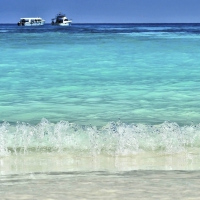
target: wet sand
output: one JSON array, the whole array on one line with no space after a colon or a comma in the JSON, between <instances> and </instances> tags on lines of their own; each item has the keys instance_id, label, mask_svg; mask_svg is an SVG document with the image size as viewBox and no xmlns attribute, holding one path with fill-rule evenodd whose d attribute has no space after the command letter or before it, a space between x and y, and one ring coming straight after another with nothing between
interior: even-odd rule
<instances>
[{"instance_id":1,"label":"wet sand","mask_svg":"<svg viewBox=\"0 0 200 200\"><path fill-rule=\"evenodd\" d=\"M200 171L175 171L138 170L134 171L116 173L108 172L74 172L60 173L56 172L46 173L35 173L1 176L0 195L2 200L21 199L36 199L40 200L49 199L92 199L153 199L179 199L184 200L195 199L199 199L200 195Z\"/></svg>"}]
</instances>

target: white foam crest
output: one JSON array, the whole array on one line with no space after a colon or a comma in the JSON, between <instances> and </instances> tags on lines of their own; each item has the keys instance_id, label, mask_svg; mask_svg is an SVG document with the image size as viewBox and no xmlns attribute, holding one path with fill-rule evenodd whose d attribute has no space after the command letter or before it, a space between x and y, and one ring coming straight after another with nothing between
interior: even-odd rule
<instances>
[{"instance_id":1,"label":"white foam crest","mask_svg":"<svg viewBox=\"0 0 200 200\"><path fill-rule=\"evenodd\" d=\"M93 155L105 154L114 156L119 155L133 155L144 152L161 152L167 154L171 154L183 152L187 152L189 148L200 148L200 125L180 126L176 123L165 122L159 125L131 124L127 124L120 122L111 122L99 129L94 126L83 126L67 122L68 121L61 121L55 124L43 118L40 123L35 126L24 123L19 123L15 126L12 126L5 122L0 127L0 156L9 154L7 153L24 154L31 152L59 152L74 153L74 154L87 152Z\"/></svg>"},{"instance_id":2,"label":"white foam crest","mask_svg":"<svg viewBox=\"0 0 200 200\"><path fill-rule=\"evenodd\" d=\"M6 155L8 154L8 150L6 142L8 130L7 131L7 127L9 124L5 122L6 123L1 124L0 129L0 156Z\"/></svg>"},{"instance_id":3,"label":"white foam crest","mask_svg":"<svg viewBox=\"0 0 200 200\"><path fill-rule=\"evenodd\" d=\"M137 32L123 33L119 33L117 34L125 35L129 37L149 37L164 38L171 39L178 38L197 39L200 37L199 34L192 34L192 35L188 33L182 32L163 32L159 31L161 32L147 31L149 32Z\"/></svg>"}]
</instances>

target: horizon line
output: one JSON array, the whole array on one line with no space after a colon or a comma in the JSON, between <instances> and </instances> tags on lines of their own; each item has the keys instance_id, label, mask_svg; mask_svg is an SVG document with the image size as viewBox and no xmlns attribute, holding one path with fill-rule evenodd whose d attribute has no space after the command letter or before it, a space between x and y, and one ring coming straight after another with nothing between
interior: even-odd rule
<instances>
[{"instance_id":1,"label":"horizon line","mask_svg":"<svg viewBox=\"0 0 200 200\"><path fill-rule=\"evenodd\" d=\"M200 24L200 22L78 22L76 23L71 23L74 24ZM0 24L17 24L16 22L2 23L0 21ZM43 25L47 24L51 24L51 22L47 23L46 23Z\"/></svg>"}]
</instances>

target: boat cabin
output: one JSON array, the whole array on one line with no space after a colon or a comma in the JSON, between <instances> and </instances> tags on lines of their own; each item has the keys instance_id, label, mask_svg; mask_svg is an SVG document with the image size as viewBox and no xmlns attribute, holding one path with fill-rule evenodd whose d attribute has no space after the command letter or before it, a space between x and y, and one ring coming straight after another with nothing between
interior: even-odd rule
<instances>
[{"instance_id":1,"label":"boat cabin","mask_svg":"<svg viewBox=\"0 0 200 200\"><path fill-rule=\"evenodd\" d=\"M54 19L52 19L52 25L54 25L67 26L71 25L71 23L72 21L67 18L65 14L61 13L59 13L59 15L58 13Z\"/></svg>"},{"instance_id":2,"label":"boat cabin","mask_svg":"<svg viewBox=\"0 0 200 200\"><path fill-rule=\"evenodd\" d=\"M37 17L38 18L20 18L20 21L18 22L18 26L33 26L44 25L45 22L46 21L41 18Z\"/></svg>"}]
</instances>

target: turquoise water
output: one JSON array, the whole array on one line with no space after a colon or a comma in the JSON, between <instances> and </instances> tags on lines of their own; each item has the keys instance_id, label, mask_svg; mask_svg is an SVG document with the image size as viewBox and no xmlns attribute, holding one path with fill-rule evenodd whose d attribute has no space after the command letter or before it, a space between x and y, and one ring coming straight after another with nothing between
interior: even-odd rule
<instances>
[{"instance_id":1,"label":"turquoise water","mask_svg":"<svg viewBox=\"0 0 200 200\"><path fill-rule=\"evenodd\" d=\"M200 144L200 72L200 24L74 24L69 28L46 25L39 27L20 27L14 25L0 25L0 191L1 199L48 199L75 199L79 198L94 199L156 199L190 199L199 197Z\"/></svg>"},{"instance_id":2,"label":"turquoise water","mask_svg":"<svg viewBox=\"0 0 200 200\"><path fill-rule=\"evenodd\" d=\"M142 152L154 152L161 151L166 153L189 152L199 152L200 140L199 122L200 116L200 89L199 85L200 79L199 67L200 63L200 24L75 24L66 28L47 25L40 27L19 27L15 25L0 25L0 118L1 122L0 129L0 155L12 153L25 153L30 151L45 152L65 151L71 153L84 152L101 155L130 155Z\"/></svg>"},{"instance_id":3,"label":"turquoise water","mask_svg":"<svg viewBox=\"0 0 200 200\"><path fill-rule=\"evenodd\" d=\"M78 24L66 29L48 26L31 28L19 27L15 25L0 25L0 109L1 113L0 120L14 123L18 121L36 124L44 117L54 123L64 120L78 124L103 126L112 121L116 121L120 118L121 122L128 123L159 124L165 121L177 122L181 125L199 123L200 113L199 101L200 101L199 73L200 59L199 37L200 25L183 25L179 24L155 25L120 24L116 25L94 25Z\"/></svg>"}]
</instances>

